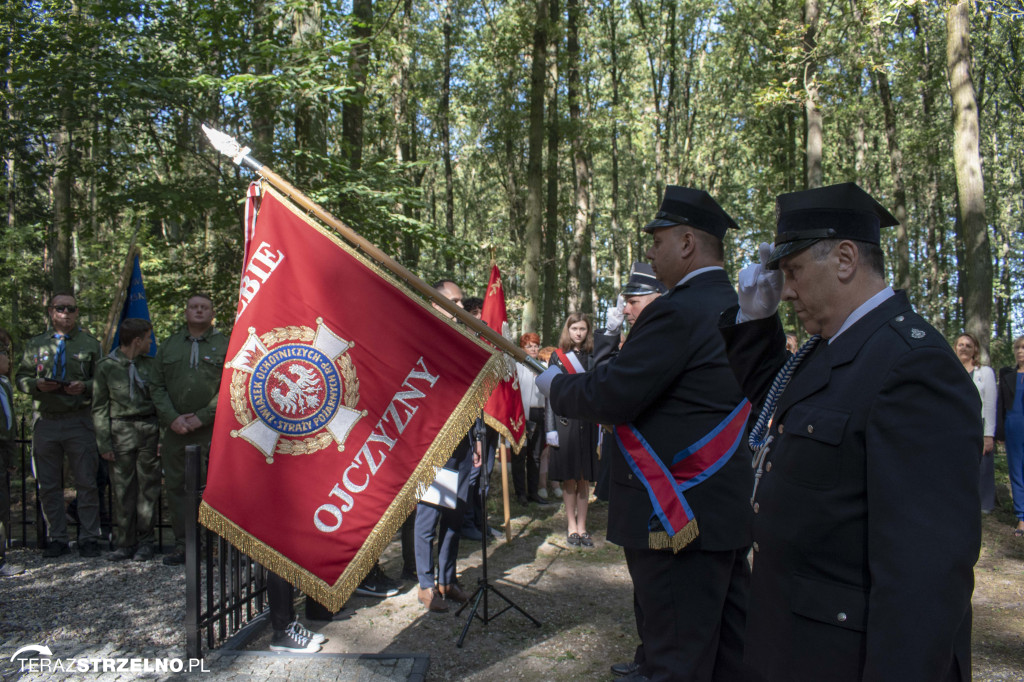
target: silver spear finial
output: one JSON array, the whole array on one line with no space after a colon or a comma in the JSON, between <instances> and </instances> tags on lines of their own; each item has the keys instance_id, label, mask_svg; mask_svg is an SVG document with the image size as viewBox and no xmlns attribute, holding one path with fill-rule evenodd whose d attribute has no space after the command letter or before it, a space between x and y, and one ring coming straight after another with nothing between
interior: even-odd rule
<instances>
[{"instance_id":1,"label":"silver spear finial","mask_svg":"<svg viewBox=\"0 0 1024 682\"><path fill-rule=\"evenodd\" d=\"M213 147L223 154L232 158L234 163L241 165L244 158L248 155L251 150L249 147L241 147L235 139L229 135L207 126L203 123L202 128L210 141Z\"/></svg>"}]
</instances>

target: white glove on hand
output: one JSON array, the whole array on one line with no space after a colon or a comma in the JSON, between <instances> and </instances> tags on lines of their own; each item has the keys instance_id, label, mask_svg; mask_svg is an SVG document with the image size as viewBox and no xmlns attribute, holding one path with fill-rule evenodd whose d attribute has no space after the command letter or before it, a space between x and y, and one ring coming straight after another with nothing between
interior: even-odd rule
<instances>
[{"instance_id":1,"label":"white glove on hand","mask_svg":"<svg viewBox=\"0 0 1024 682\"><path fill-rule=\"evenodd\" d=\"M550 386L552 381L555 376L562 374L562 370L558 367L553 365L537 376L535 383L539 391L547 398L550 392Z\"/></svg>"},{"instance_id":2,"label":"white glove on hand","mask_svg":"<svg viewBox=\"0 0 1024 682\"><path fill-rule=\"evenodd\" d=\"M546 445L553 447L559 447L558 439L558 435L557 431L551 431L546 433Z\"/></svg>"},{"instance_id":3,"label":"white glove on hand","mask_svg":"<svg viewBox=\"0 0 1024 682\"><path fill-rule=\"evenodd\" d=\"M737 290L740 307L740 311L737 317L737 323L766 318L774 314L779 304L784 280L780 270L770 270L765 267L775 245L762 243L759 246L759 263L746 266L740 272L737 278Z\"/></svg>"},{"instance_id":4,"label":"white glove on hand","mask_svg":"<svg viewBox=\"0 0 1024 682\"><path fill-rule=\"evenodd\" d=\"M624 318L624 310L625 302L624 298L620 295L617 300L616 306L607 308L605 335L617 335L623 324Z\"/></svg>"}]
</instances>

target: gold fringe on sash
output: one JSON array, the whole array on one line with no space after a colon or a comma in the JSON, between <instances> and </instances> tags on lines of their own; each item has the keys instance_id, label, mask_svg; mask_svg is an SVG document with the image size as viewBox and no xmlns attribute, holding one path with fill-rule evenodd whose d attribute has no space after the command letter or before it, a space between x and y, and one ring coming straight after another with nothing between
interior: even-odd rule
<instances>
[{"instance_id":1,"label":"gold fringe on sash","mask_svg":"<svg viewBox=\"0 0 1024 682\"><path fill-rule=\"evenodd\" d=\"M693 519L676 534L670 537L666 531L657 531L649 533L649 548L656 550L671 549L675 554L696 539L699 533L696 519Z\"/></svg>"},{"instance_id":2,"label":"gold fringe on sash","mask_svg":"<svg viewBox=\"0 0 1024 682\"><path fill-rule=\"evenodd\" d=\"M436 476L436 467L443 466L475 421L505 372L503 356L490 346L438 313L425 301L407 291L406 286L316 220L298 208L285 196L263 182L261 192L272 194L311 227L327 237L350 256L355 258L383 279L441 319L446 321L478 345L490 351L491 355L409 478L337 581L332 586L248 533L204 501L200 504L199 519L201 524L224 538L239 550L296 586L306 594L333 611L339 610L373 567L395 534Z\"/></svg>"}]
</instances>

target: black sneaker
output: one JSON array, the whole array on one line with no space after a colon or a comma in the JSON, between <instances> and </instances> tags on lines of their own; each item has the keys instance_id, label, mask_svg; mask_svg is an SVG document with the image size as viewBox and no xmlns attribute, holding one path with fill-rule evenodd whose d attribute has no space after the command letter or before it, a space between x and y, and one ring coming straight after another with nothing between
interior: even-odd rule
<instances>
[{"instance_id":1,"label":"black sneaker","mask_svg":"<svg viewBox=\"0 0 1024 682\"><path fill-rule=\"evenodd\" d=\"M13 565L5 561L0 564L0 578L5 578L17 576L25 572L25 568L18 565Z\"/></svg>"},{"instance_id":2,"label":"black sneaker","mask_svg":"<svg viewBox=\"0 0 1024 682\"><path fill-rule=\"evenodd\" d=\"M362 596L381 598L386 598L395 596L399 594L399 590L395 583L384 575L378 563L373 568L362 582L355 590L355 594Z\"/></svg>"},{"instance_id":3,"label":"black sneaker","mask_svg":"<svg viewBox=\"0 0 1024 682\"><path fill-rule=\"evenodd\" d=\"M82 558L95 558L101 556L101 551L98 544L95 540L85 540L79 544L79 553Z\"/></svg>"},{"instance_id":4,"label":"black sneaker","mask_svg":"<svg viewBox=\"0 0 1024 682\"><path fill-rule=\"evenodd\" d=\"M185 564L185 556L184 552L177 552L164 556L162 563L167 566L176 566Z\"/></svg>"},{"instance_id":5,"label":"black sneaker","mask_svg":"<svg viewBox=\"0 0 1024 682\"><path fill-rule=\"evenodd\" d=\"M67 542L55 541L50 541L43 553L43 558L55 558L67 553L68 553L69 549Z\"/></svg>"},{"instance_id":6,"label":"black sneaker","mask_svg":"<svg viewBox=\"0 0 1024 682\"><path fill-rule=\"evenodd\" d=\"M297 618L288 626L287 631L294 635L300 635L307 638L316 645L321 645L327 640L327 636L321 633L313 632L300 623Z\"/></svg>"},{"instance_id":7,"label":"black sneaker","mask_svg":"<svg viewBox=\"0 0 1024 682\"><path fill-rule=\"evenodd\" d=\"M318 643L313 642L310 638L305 636L289 627L288 629L281 631L274 631L269 648L273 651L296 653L315 653L319 651L322 646Z\"/></svg>"}]
</instances>

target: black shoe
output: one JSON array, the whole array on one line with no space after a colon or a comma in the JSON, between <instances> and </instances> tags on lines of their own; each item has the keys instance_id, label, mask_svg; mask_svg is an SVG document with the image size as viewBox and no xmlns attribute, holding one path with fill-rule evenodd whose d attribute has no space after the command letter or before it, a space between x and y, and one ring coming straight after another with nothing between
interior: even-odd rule
<instances>
[{"instance_id":1,"label":"black shoe","mask_svg":"<svg viewBox=\"0 0 1024 682\"><path fill-rule=\"evenodd\" d=\"M399 593L399 589L394 585L394 581L392 581L384 575L378 564L374 566L364 580L355 590L355 594L362 596L381 598L386 598L395 596Z\"/></svg>"},{"instance_id":2,"label":"black shoe","mask_svg":"<svg viewBox=\"0 0 1024 682\"><path fill-rule=\"evenodd\" d=\"M631 661L629 662L624 662L613 664L610 669L612 673L618 676L624 676L631 675L639 671L639 664L635 662Z\"/></svg>"},{"instance_id":3,"label":"black shoe","mask_svg":"<svg viewBox=\"0 0 1024 682\"><path fill-rule=\"evenodd\" d=\"M594 547L591 535L587 532L583 532L585 533L580 534L580 544L585 547Z\"/></svg>"},{"instance_id":4,"label":"black shoe","mask_svg":"<svg viewBox=\"0 0 1024 682\"><path fill-rule=\"evenodd\" d=\"M95 558L101 556L101 551L98 544L95 540L84 540L79 545L79 553L82 558Z\"/></svg>"},{"instance_id":5,"label":"black shoe","mask_svg":"<svg viewBox=\"0 0 1024 682\"><path fill-rule=\"evenodd\" d=\"M133 558L134 554L135 554L133 548L120 547L106 556L108 561L124 561Z\"/></svg>"},{"instance_id":6,"label":"black shoe","mask_svg":"<svg viewBox=\"0 0 1024 682\"><path fill-rule=\"evenodd\" d=\"M185 556L184 552L175 552L175 553L164 556L162 563L167 566L176 566L185 564Z\"/></svg>"},{"instance_id":7,"label":"black shoe","mask_svg":"<svg viewBox=\"0 0 1024 682\"><path fill-rule=\"evenodd\" d=\"M554 503L550 502L536 494L534 494L527 497L527 500L541 507L551 507L555 506Z\"/></svg>"},{"instance_id":8,"label":"black shoe","mask_svg":"<svg viewBox=\"0 0 1024 682\"><path fill-rule=\"evenodd\" d=\"M401 581L406 582L414 582L418 581L418 577L415 571L416 570L404 569L403 570L400 575Z\"/></svg>"},{"instance_id":9,"label":"black shoe","mask_svg":"<svg viewBox=\"0 0 1024 682\"><path fill-rule=\"evenodd\" d=\"M581 536L576 533L568 534L567 539L568 544L572 546L579 546L581 543Z\"/></svg>"},{"instance_id":10,"label":"black shoe","mask_svg":"<svg viewBox=\"0 0 1024 682\"><path fill-rule=\"evenodd\" d=\"M43 553L43 558L55 558L67 553L68 553L69 549L67 542L55 541L50 541Z\"/></svg>"},{"instance_id":11,"label":"black shoe","mask_svg":"<svg viewBox=\"0 0 1024 682\"><path fill-rule=\"evenodd\" d=\"M479 529L471 525L464 525L461 530L461 537L473 541L479 541L482 539L482 535Z\"/></svg>"},{"instance_id":12,"label":"black shoe","mask_svg":"<svg viewBox=\"0 0 1024 682\"><path fill-rule=\"evenodd\" d=\"M524 495L517 495L516 498L518 504L523 506L527 506L529 502L528 497Z\"/></svg>"},{"instance_id":13,"label":"black shoe","mask_svg":"<svg viewBox=\"0 0 1024 682\"><path fill-rule=\"evenodd\" d=\"M134 561L147 561L153 558L154 552L152 545L146 544L142 544L132 557Z\"/></svg>"}]
</instances>

